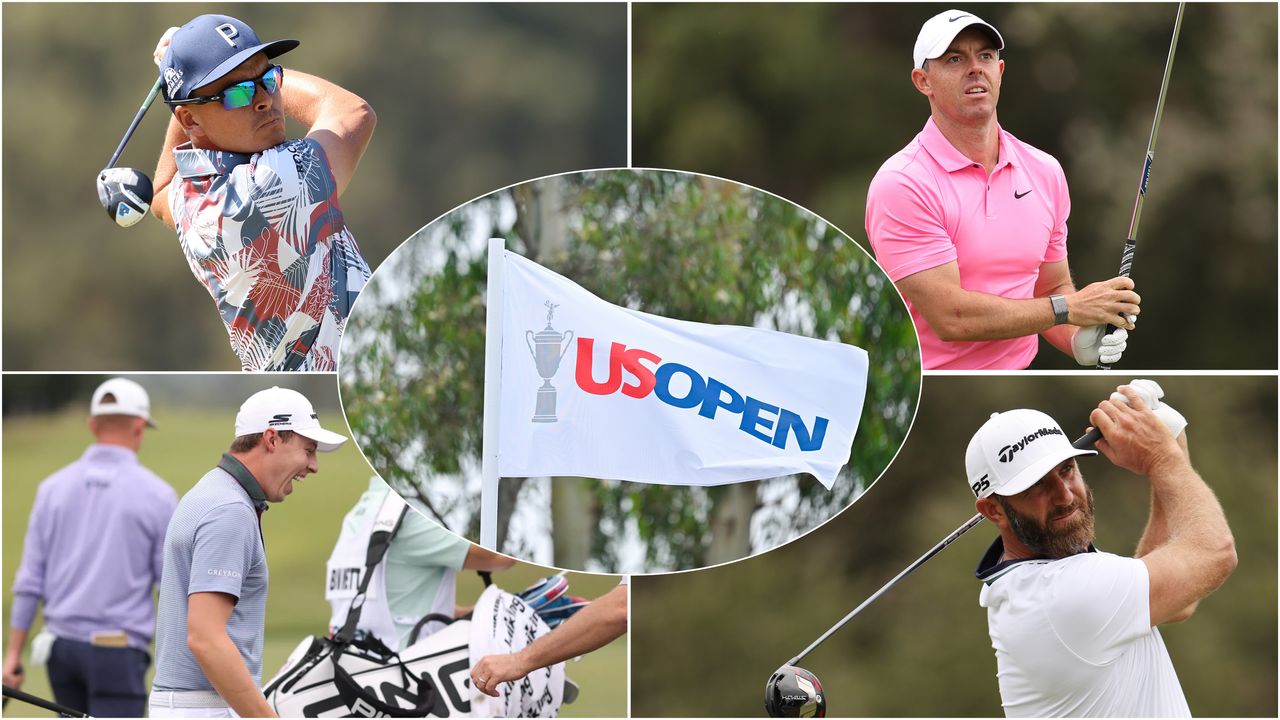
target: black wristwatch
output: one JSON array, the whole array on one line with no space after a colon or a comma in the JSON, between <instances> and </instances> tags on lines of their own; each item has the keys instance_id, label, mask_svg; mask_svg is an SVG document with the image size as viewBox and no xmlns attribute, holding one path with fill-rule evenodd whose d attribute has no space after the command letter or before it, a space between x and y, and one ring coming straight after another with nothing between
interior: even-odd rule
<instances>
[{"instance_id":1,"label":"black wristwatch","mask_svg":"<svg viewBox=\"0 0 1280 720\"><path fill-rule=\"evenodd\" d=\"M1054 294L1049 297L1054 314L1055 325L1061 325L1068 323L1069 311L1068 306L1064 295L1060 294Z\"/></svg>"}]
</instances>

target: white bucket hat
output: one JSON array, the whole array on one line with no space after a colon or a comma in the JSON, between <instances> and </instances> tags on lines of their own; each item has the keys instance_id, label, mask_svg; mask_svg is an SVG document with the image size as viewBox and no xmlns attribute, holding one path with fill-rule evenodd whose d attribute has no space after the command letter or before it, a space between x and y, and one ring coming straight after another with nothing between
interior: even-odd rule
<instances>
[{"instance_id":1,"label":"white bucket hat","mask_svg":"<svg viewBox=\"0 0 1280 720\"><path fill-rule=\"evenodd\" d=\"M311 402L303 395L295 390L273 387L254 394L243 403L237 415L235 425L235 438L260 433L271 427L279 431L289 430L315 441L320 452L330 452L336 450L347 440L345 436L322 428Z\"/></svg>"},{"instance_id":2,"label":"white bucket hat","mask_svg":"<svg viewBox=\"0 0 1280 720\"><path fill-rule=\"evenodd\" d=\"M1019 409L995 414L973 435L966 452L966 468L970 490L980 499L995 494L1006 496L1015 495L1029 488L1064 461L1072 457L1098 454L1093 450L1076 449L1055 420L1043 412L1029 409Z\"/></svg>"}]
</instances>

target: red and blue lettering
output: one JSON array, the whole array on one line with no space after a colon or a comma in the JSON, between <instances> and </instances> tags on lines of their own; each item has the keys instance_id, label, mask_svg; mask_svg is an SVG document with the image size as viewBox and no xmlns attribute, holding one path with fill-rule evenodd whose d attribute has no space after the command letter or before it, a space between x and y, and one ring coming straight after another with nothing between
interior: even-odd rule
<instances>
[{"instance_id":1,"label":"red and blue lettering","mask_svg":"<svg viewBox=\"0 0 1280 720\"><path fill-rule=\"evenodd\" d=\"M616 342L610 344L607 376L603 382L597 381L593 373L594 338L578 337L575 382L585 392L596 395L609 395L619 392L628 397L642 399L652 395L665 404L682 409L696 409L699 415L713 421L720 410L741 416L738 425L739 430L778 448L785 448L793 435L800 451L821 450L829 419L816 415L811 429L798 413L744 394L713 377L706 377L691 367L675 362L663 362L660 356L650 351ZM672 381L678 374L688 380L688 390L673 389Z\"/></svg>"}]
</instances>

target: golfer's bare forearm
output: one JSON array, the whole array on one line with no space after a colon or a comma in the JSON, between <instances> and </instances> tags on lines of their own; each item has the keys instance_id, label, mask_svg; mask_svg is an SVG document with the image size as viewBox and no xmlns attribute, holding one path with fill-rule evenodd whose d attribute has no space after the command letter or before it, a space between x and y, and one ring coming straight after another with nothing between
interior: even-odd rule
<instances>
[{"instance_id":1,"label":"golfer's bare forearm","mask_svg":"<svg viewBox=\"0 0 1280 720\"><path fill-rule=\"evenodd\" d=\"M1159 552L1166 552L1185 568L1187 586L1183 592L1191 596L1188 600L1203 598L1221 585L1236 567L1237 559L1233 536L1220 503L1181 452L1168 454L1153 467L1150 478L1156 499L1163 511L1169 540L1159 548ZM1146 558L1154 557L1158 551L1153 551Z\"/></svg>"},{"instance_id":2,"label":"golfer's bare forearm","mask_svg":"<svg viewBox=\"0 0 1280 720\"><path fill-rule=\"evenodd\" d=\"M19 658L27 642L29 633L28 629L11 628L9 633L8 646L5 650L8 657Z\"/></svg>"},{"instance_id":3,"label":"golfer's bare forearm","mask_svg":"<svg viewBox=\"0 0 1280 720\"><path fill-rule=\"evenodd\" d=\"M958 289L943 296L922 301L918 300L904 289L904 293L922 313L940 339L947 342L1002 340L1038 334L1054 327L1054 315L1051 302L1047 297L1015 300L979 292L967 291Z\"/></svg>"},{"instance_id":4,"label":"golfer's bare forearm","mask_svg":"<svg viewBox=\"0 0 1280 720\"><path fill-rule=\"evenodd\" d=\"M173 150L188 139L177 119L171 114L156 169L153 175L153 197L150 213L172 228L174 224L169 211L169 187L177 173L176 163L173 156Z\"/></svg>"},{"instance_id":5,"label":"golfer's bare forearm","mask_svg":"<svg viewBox=\"0 0 1280 720\"><path fill-rule=\"evenodd\" d=\"M550 633L539 638L517 654L527 672L554 664L598 649L624 634L627 629L627 587L619 586L582 609Z\"/></svg>"},{"instance_id":6,"label":"golfer's bare forearm","mask_svg":"<svg viewBox=\"0 0 1280 720\"><path fill-rule=\"evenodd\" d=\"M345 190L370 142L376 123L376 115L370 104L357 95L333 83L313 75L291 69L287 71L281 89L283 108L286 114L308 128L308 136L317 140L324 148L340 194Z\"/></svg>"},{"instance_id":7,"label":"golfer's bare forearm","mask_svg":"<svg viewBox=\"0 0 1280 720\"><path fill-rule=\"evenodd\" d=\"M189 633L188 646L210 683L230 708L241 717L276 717L249 672L239 652L225 631L220 636L206 637Z\"/></svg>"},{"instance_id":8,"label":"golfer's bare forearm","mask_svg":"<svg viewBox=\"0 0 1280 720\"><path fill-rule=\"evenodd\" d=\"M1167 514L1160 496L1153 487L1150 494L1150 510L1147 523L1137 545L1135 557L1141 558L1166 544L1169 540L1169 527ZM1186 460L1190 460L1185 431L1176 438Z\"/></svg>"}]
</instances>

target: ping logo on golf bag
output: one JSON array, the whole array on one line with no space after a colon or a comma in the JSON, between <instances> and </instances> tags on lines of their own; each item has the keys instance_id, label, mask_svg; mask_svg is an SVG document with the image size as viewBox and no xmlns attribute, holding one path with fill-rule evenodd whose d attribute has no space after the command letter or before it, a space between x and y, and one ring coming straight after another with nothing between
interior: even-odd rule
<instances>
[{"instance_id":1,"label":"ping logo on golf bag","mask_svg":"<svg viewBox=\"0 0 1280 720\"><path fill-rule=\"evenodd\" d=\"M990 487L989 474L988 475L984 475L971 485L971 487L976 497L980 497L982 492Z\"/></svg>"},{"instance_id":2,"label":"ping logo on golf bag","mask_svg":"<svg viewBox=\"0 0 1280 720\"><path fill-rule=\"evenodd\" d=\"M596 395L610 395L619 391L627 397L641 399L652 395L665 404L680 409L698 408L698 415L712 421L719 411L740 415L739 430L778 448L786 448L792 435L801 452L821 450L829 419L816 415L811 429L798 413L744 394L713 377L705 377L693 368L676 362L663 363L661 357L650 351L616 342L610 343L608 373L604 382L596 382L592 372L592 361L595 342L594 338L578 337L575 376L576 384L585 392ZM684 377L688 390L677 390L685 384L672 381L678 375ZM624 382L624 372L634 380L634 384Z\"/></svg>"},{"instance_id":3,"label":"ping logo on golf bag","mask_svg":"<svg viewBox=\"0 0 1280 720\"><path fill-rule=\"evenodd\" d=\"M1064 435L1063 431L1057 428L1042 428L1027 435L1015 443L1002 447L998 453L998 458L1001 463L1008 463L1012 461L1017 452L1023 449L1030 443L1040 438L1053 435Z\"/></svg>"}]
</instances>

